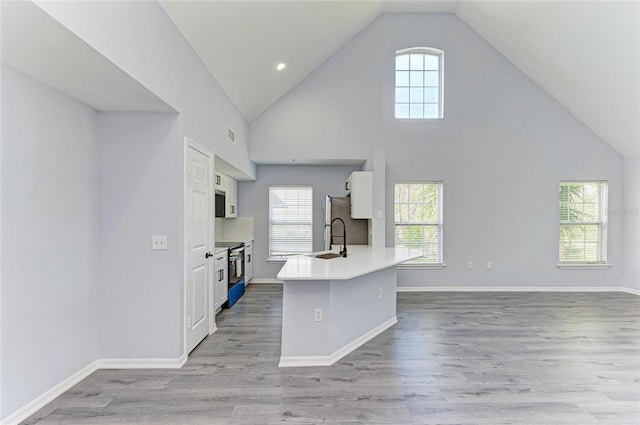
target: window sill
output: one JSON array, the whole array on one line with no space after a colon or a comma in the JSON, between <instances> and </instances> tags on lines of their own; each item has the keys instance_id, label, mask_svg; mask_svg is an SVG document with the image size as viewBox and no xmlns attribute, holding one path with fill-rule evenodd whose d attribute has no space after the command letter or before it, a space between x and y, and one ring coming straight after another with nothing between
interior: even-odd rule
<instances>
[{"instance_id":1,"label":"window sill","mask_svg":"<svg viewBox=\"0 0 640 425\"><path fill-rule=\"evenodd\" d=\"M426 264L406 263L402 263L397 266L399 270L400 269L415 270L442 269L446 267L446 264L443 263L439 264Z\"/></svg>"},{"instance_id":2,"label":"window sill","mask_svg":"<svg viewBox=\"0 0 640 425\"><path fill-rule=\"evenodd\" d=\"M285 263L288 259L288 257L268 257L267 260L268 263Z\"/></svg>"},{"instance_id":3,"label":"window sill","mask_svg":"<svg viewBox=\"0 0 640 425\"><path fill-rule=\"evenodd\" d=\"M563 269L606 269L612 267L612 265L610 264L599 264L579 263L571 264L563 263L559 263L558 262L557 267Z\"/></svg>"}]
</instances>

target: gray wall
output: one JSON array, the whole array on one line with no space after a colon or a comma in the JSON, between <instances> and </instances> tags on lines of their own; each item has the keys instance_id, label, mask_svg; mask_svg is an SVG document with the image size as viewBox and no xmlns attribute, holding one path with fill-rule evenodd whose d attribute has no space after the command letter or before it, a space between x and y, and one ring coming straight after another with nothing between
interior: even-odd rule
<instances>
[{"instance_id":1,"label":"gray wall","mask_svg":"<svg viewBox=\"0 0 640 425\"><path fill-rule=\"evenodd\" d=\"M180 119L142 114L98 114L92 109L38 86L8 71L3 77L2 140L3 158L2 249L2 281L2 419L65 380L98 357L176 359L183 354L182 196L182 146L184 135L209 148L219 157L239 170L240 177L253 177L256 170L247 153L248 124L157 2L37 2L38 6L82 40L179 112ZM150 252L151 234L168 234L170 248L164 252ZM236 131L238 142L234 146L226 140L227 125ZM101 130L105 136L98 163L98 141ZM104 284L98 285L98 261ZM108 85L86 89L110 90ZM34 155L26 162L20 158L24 154ZM27 215L26 207L37 206ZM98 172L102 181L98 189Z\"/></svg>"},{"instance_id":2,"label":"gray wall","mask_svg":"<svg viewBox=\"0 0 640 425\"><path fill-rule=\"evenodd\" d=\"M313 251L320 251L324 250L323 230L324 218L323 208L325 195L344 196L344 183L353 170L361 170L361 167L343 166L294 165L259 165L257 169L257 181L239 182L238 192L239 196L238 202L241 215L247 217L254 217L254 243L253 247L254 267L254 279L274 279L284 263L268 263L268 234L269 230L268 221L268 190L270 185L309 185L313 187L313 203L314 207L313 226Z\"/></svg>"},{"instance_id":3,"label":"gray wall","mask_svg":"<svg viewBox=\"0 0 640 425\"><path fill-rule=\"evenodd\" d=\"M183 193L181 168L182 146L179 142L179 122L177 114L146 113L99 113L100 133L99 167L100 220L100 358L162 358L175 360L183 353L182 252L182 237ZM151 235L167 235L169 248L165 251L151 251Z\"/></svg>"},{"instance_id":4,"label":"gray wall","mask_svg":"<svg viewBox=\"0 0 640 425\"><path fill-rule=\"evenodd\" d=\"M38 84L6 67L2 67L2 142L1 183L2 203L1 240L1 341L0 419L5 417L95 360L98 352L98 234L97 115L95 111L67 97Z\"/></svg>"},{"instance_id":5,"label":"gray wall","mask_svg":"<svg viewBox=\"0 0 640 425\"><path fill-rule=\"evenodd\" d=\"M609 181L610 208L622 208L623 158L576 119L459 19L449 14L433 15L383 15L250 125L250 152L252 159L265 161L286 158L366 157L373 147L386 149L386 232L387 246L393 242L393 183L402 180L442 180L444 184L444 257L447 267L442 270L403 270L397 275L401 286L620 286L622 282L622 217L611 217L609 229L609 259L613 267L605 270L561 270L557 268L558 246L558 182L563 179L603 179ZM444 119L419 121L393 119L394 55L398 48L428 46L444 49ZM466 270L467 260L477 264L474 270ZM491 260L494 268L487 270L485 266Z\"/></svg>"},{"instance_id":6,"label":"gray wall","mask_svg":"<svg viewBox=\"0 0 640 425\"><path fill-rule=\"evenodd\" d=\"M624 191L624 209L616 212L623 216L624 230L624 238L623 242L624 252L624 286L640 291L640 156L626 157L624 163L624 180L625 184Z\"/></svg>"},{"instance_id":7,"label":"gray wall","mask_svg":"<svg viewBox=\"0 0 640 425\"><path fill-rule=\"evenodd\" d=\"M181 114L180 136L186 136L208 148L247 176L254 177L255 165L249 161L247 149L248 129L246 121L225 93L158 3L154 1L56 2L37 1L40 7L141 84L170 105ZM236 131L237 145L230 144L226 138L228 125Z\"/></svg>"}]
</instances>

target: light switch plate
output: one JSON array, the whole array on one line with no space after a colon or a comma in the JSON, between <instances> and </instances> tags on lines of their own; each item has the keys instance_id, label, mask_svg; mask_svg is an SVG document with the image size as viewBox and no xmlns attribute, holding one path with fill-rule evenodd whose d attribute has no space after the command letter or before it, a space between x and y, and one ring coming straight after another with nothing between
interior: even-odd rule
<instances>
[{"instance_id":1,"label":"light switch plate","mask_svg":"<svg viewBox=\"0 0 640 425\"><path fill-rule=\"evenodd\" d=\"M152 237L152 250L166 250L167 248L167 236L165 235L155 235L153 236Z\"/></svg>"}]
</instances>

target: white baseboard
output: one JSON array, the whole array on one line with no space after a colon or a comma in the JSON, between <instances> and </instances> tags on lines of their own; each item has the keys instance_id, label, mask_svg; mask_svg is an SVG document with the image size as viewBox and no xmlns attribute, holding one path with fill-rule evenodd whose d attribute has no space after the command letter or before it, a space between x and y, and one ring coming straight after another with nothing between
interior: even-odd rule
<instances>
[{"instance_id":1,"label":"white baseboard","mask_svg":"<svg viewBox=\"0 0 640 425\"><path fill-rule=\"evenodd\" d=\"M179 369L186 363L188 356L184 354L177 359L165 358L133 359L101 359L94 361L77 372L16 411L0 422L0 425L16 425L23 421L32 415L94 372L100 369Z\"/></svg>"},{"instance_id":2,"label":"white baseboard","mask_svg":"<svg viewBox=\"0 0 640 425\"><path fill-rule=\"evenodd\" d=\"M325 356L280 356L279 367L283 368L288 367L301 367L324 366L331 366L336 362L397 323L398 321L396 316L385 322L329 355Z\"/></svg>"},{"instance_id":3,"label":"white baseboard","mask_svg":"<svg viewBox=\"0 0 640 425\"><path fill-rule=\"evenodd\" d=\"M99 361L95 361L81 369L69 377L25 405L1 421L1 425L16 425L23 421L32 415L52 401L77 384L94 372L99 369Z\"/></svg>"},{"instance_id":4,"label":"white baseboard","mask_svg":"<svg viewBox=\"0 0 640 425\"><path fill-rule=\"evenodd\" d=\"M273 278L252 278L251 281L252 284L280 284L284 283L281 280Z\"/></svg>"},{"instance_id":5,"label":"white baseboard","mask_svg":"<svg viewBox=\"0 0 640 425\"><path fill-rule=\"evenodd\" d=\"M452 287L437 287L398 287L396 292L624 292L637 295L640 295L640 290L623 287L570 287L560 286L548 287L534 286L530 287L526 286L510 287L492 286L464 287L460 286Z\"/></svg>"},{"instance_id":6,"label":"white baseboard","mask_svg":"<svg viewBox=\"0 0 640 425\"><path fill-rule=\"evenodd\" d=\"M114 358L112 359L101 359L98 361L99 369L180 369L186 362L188 357L186 353L180 357L175 359L169 358L161 358L123 359Z\"/></svg>"},{"instance_id":7,"label":"white baseboard","mask_svg":"<svg viewBox=\"0 0 640 425\"><path fill-rule=\"evenodd\" d=\"M629 288L627 287L623 287L622 286L621 291L624 292L640 296L640 289Z\"/></svg>"}]
</instances>

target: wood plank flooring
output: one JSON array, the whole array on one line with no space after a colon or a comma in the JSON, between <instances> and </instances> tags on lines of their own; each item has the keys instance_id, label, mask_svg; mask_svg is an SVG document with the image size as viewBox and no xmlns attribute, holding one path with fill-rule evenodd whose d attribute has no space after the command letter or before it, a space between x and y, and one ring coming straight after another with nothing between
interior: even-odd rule
<instances>
[{"instance_id":1,"label":"wood plank flooring","mask_svg":"<svg viewBox=\"0 0 640 425\"><path fill-rule=\"evenodd\" d=\"M199 345L181 370L99 370L24 422L28 425L77 424L221 425L258 424L509 424L587 424L640 425L640 297L624 293L398 293L398 324L331 367L279 369L282 286L259 284L250 286L244 297L230 310L223 311L217 318L219 330Z\"/></svg>"}]
</instances>

